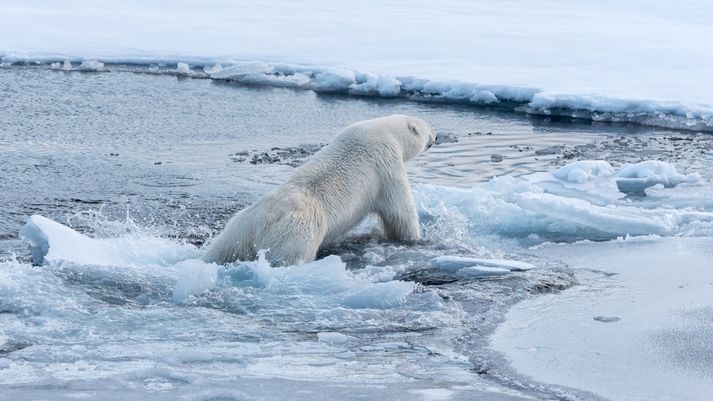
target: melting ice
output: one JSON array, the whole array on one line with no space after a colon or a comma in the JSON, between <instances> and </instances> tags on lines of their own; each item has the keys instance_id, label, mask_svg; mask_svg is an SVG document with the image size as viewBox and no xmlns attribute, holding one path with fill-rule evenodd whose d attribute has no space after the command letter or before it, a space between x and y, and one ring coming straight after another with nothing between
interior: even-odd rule
<instances>
[{"instance_id":1,"label":"melting ice","mask_svg":"<svg viewBox=\"0 0 713 401\"><path fill-rule=\"evenodd\" d=\"M703 236L713 234L713 186L699 174L680 172L671 164L651 161L616 168L603 161L578 161L552 171L516 177L499 177L469 189L422 185L413 189L427 241L412 248L373 242L361 246L361 265L352 268L337 254L304 265L271 268L264 258L222 266L201 262L201 249L177 240L139 231L115 236L91 237L42 216L31 216L19 234L30 246L34 265L13 259L0 262L0 378L5 386L41 385L62 382L78 388L128 388L140 395L147 391L170 395L174 391L204 388L207 382L221 389L235 377L288 380L314 380L317 376L321 382L402 383L410 377L419 377L419 383L477 383L470 372L479 348L466 340L479 327L484 330L498 322L505 306L534 289L572 284L547 261L526 256L528 246L549 241L603 240L629 236ZM405 279L418 275L438 275L442 283L461 282L463 286L425 286ZM471 321L473 314L485 310L483 324ZM506 244L508 249L485 249L495 243Z\"/></svg>"}]
</instances>

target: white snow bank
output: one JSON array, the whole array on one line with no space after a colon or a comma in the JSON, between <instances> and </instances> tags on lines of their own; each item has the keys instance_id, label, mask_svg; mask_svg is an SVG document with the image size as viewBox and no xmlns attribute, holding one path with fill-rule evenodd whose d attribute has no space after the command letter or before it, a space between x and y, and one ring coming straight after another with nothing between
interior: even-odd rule
<instances>
[{"instance_id":1,"label":"white snow bank","mask_svg":"<svg viewBox=\"0 0 713 401\"><path fill-rule=\"evenodd\" d=\"M165 8L159 0L131 0L109 5L78 0L51 1L43 0L29 3L3 2L0 24L8 34L0 36L1 62L50 62L95 60L106 63L124 63L205 66L221 63L223 67L261 61L270 68L250 74L214 76L264 84L303 87L364 95L412 97L425 100L507 105L514 101L522 112L579 117L601 121L623 121L696 130L713 130L713 42L699 39L713 36L713 25L709 23L713 2L686 0L673 3L662 0L644 2L640 0L584 2L545 0L535 3L523 0L466 2L451 0L435 3L399 0L385 3L372 0L361 2L357 8L344 0L325 4L273 0L251 3L222 1L182 2ZM204 70L210 76L220 71Z\"/></svg>"},{"instance_id":2,"label":"white snow bank","mask_svg":"<svg viewBox=\"0 0 713 401\"><path fill-rule=\"evenodd\" d=\"M679 102L663 102L647 100L624 100L599 96L596 101L582 101L583 96L560 95L523 85L487 85L456 80L442 81L425 79L408 76L379 75L357 71L305 65L252 62L238 62L230 67L214 72L205 71L212 79L227 80L241 83L288 87L325 92L332 92L363 96L400 97L422 101L465 103L475 105L495 105L530 114L559 115L598 121L635 123L679 129L713 131L713 106L684 104Z\"/></svg>"},{"instance_id":3,"label":"white snow bank","mask_svg":"<svg viewBox=\"0 0 713 401\"><path fill-rule=\"evenodd\" d=\"M578 161L562 167L551 173L536 173L519 177L499 177L469 189L463 189L425 185L415 188L414 195L423 214L436 218L456 216L445 220L463 222L463 229L475 233L488 233L521 238L528 237L536 241L574 241L584 239L603 240L629 235L710 235L713 231L713 186L695 173L686 175L677 172L674 166L663 162L644 162L633 165L626 165L618 171L604 161ZM621 180L633 174L653 184L664 183L668 188L649 188L655 195L629 199L619 188Z\"/></svg>"}]
</instances>

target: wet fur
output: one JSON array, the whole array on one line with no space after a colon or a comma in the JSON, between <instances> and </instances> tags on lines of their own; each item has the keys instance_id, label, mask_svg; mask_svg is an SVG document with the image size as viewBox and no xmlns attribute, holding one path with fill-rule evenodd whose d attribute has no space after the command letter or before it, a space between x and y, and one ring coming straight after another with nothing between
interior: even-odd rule
<instances>
[{"instance_id":1,"label":"wet fur","mask_svg":"<svg viewBox=\"0 0 713 401\"><path fill-rule=\"evenodd\" d=\"M320 247L338 239L358 224L370 213L376 213L380 218L386 239L398 241L414 241L419 239L419 226L417 212L412 199L404 163L429 148L436 138L430 126L418 118L400 115L358 122L346 128L327 146L318 152L283 184L231 218L222 233L209 243L204 259L211 262L228 263L237 260L254 260L259 249L269 249L268 259L275 264L292 264L314 260Z\"/></svg>"}]
</instances>

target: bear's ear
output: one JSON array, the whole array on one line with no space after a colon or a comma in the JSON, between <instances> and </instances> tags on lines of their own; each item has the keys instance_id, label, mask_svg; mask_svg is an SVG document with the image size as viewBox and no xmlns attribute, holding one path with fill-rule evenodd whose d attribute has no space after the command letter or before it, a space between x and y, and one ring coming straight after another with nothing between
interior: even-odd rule
<instances>
[{"instance_id":1,"label":"bear's ear","mask_svg":"<svg viewBox=\"0 0 713 401\"><path fill-rule=\"evenodd\" d=\"M420 136L419 132L415 124L410 122L409 121L408 126L409 129L414 135L419 136Z\"/></svg>"}]
</instances>

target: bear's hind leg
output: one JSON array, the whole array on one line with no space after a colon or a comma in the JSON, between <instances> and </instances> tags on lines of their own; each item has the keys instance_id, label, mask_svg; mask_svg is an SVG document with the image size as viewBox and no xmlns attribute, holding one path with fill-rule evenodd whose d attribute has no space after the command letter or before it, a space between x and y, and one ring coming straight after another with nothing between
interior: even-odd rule
<instances>
[{"instance_id":1,"label":"bear's hind leg","mask_svg":"<svg viewBox=\"0 0 713 401\"><path fill-rule=\"evenodd\" d=\"M266 240L266 248L269 248L268 258L273 265L290 265L309 262L313 261L316 257L319 248L324 238L324 233L319 222L318 216L306 216L302 213L296 212L283 217L280 222L277 229L272 231L277 234Z\"/></svg>"}]
</instances>

